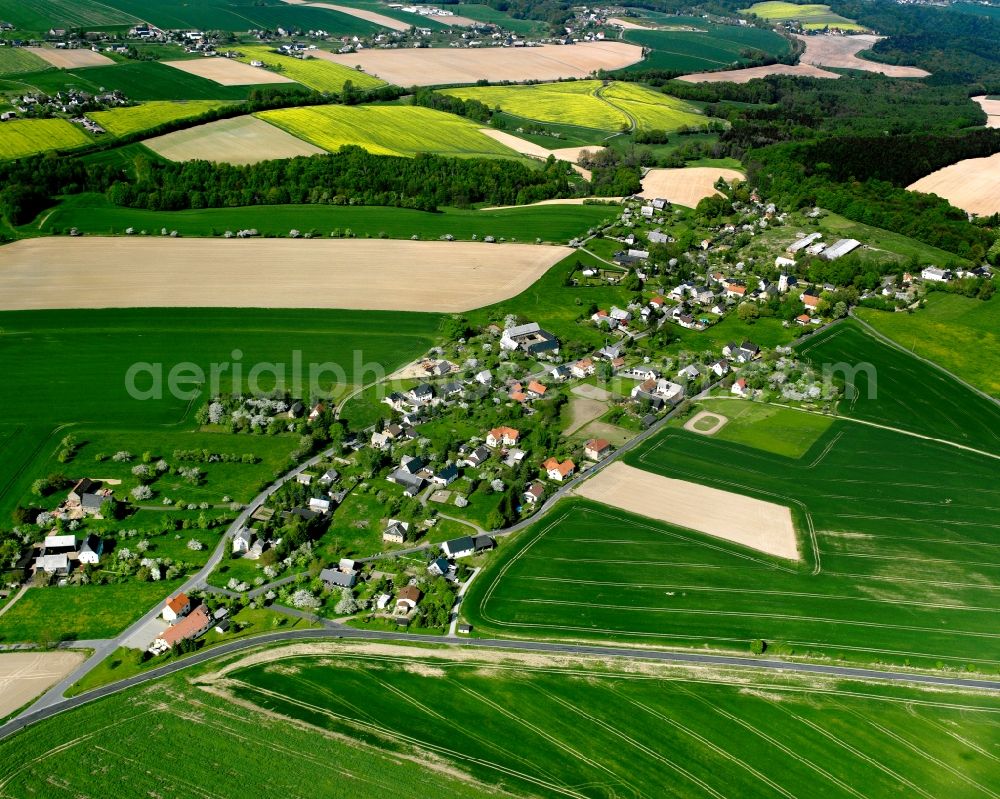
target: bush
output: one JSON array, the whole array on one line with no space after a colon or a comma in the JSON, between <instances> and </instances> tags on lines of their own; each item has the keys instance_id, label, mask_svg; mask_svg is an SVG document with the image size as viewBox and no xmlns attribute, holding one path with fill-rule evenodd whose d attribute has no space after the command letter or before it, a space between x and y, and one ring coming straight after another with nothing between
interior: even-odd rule
<instances>
[{"instance_id":1,"label":"bush","mask_svg":"<svg viewBox=\"0 0 1000 799\"><path fill-rule=\"evenodd\" d=\"M750 650L753 655L760 655L764 653L767 647L767 645L765 641L761 639L753 639L750 643Z\"/></svg>"}]
</instances>

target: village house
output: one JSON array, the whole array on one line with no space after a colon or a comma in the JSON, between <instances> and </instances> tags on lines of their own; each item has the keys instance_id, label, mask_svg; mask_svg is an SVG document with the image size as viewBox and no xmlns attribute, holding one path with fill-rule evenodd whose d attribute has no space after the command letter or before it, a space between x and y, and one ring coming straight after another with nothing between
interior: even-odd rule
<instances>
[{"instance_id":1,"label":"village house","mask_svg":"<svg viewBox=\"0 0 1000 799\"><path fill-rule=\"evenodd\" d=\"M34 569L37 573L40 570L48 574L54 574L65 575L69 573L70 567L70 561L68 555L64 553L57 554L48 554L42 555L36 558L34 564Z\"/></svg>"},{"instance_id":2,"label":"village house","mask_svg":"<svg viewBox=\"0 0 1000 799\"><path fill-rule=\"evenodd\" d=\"M513 351L519 349L530 355L537 355L545 353L557 354L559 350L559 341L551 334L544 330L536 323L530 323L512 327L504 330L500 343L501 349L508 351Z\"/></svg>"},{"instance_id":3,"label":"village house","mask_svg":"<svg viewBox=\"0 0 1000 799\"><path fill-rule=\"evenodd\" d=\"M329 512L331 508L331 501L328 499L320 497L314 497L309 499L308 505L309 509L317 512L318 513L325 514Z\"/></svg>"},{"instance_id":4,"label":"village house","mask_svg":"<svg viewBox=\"0 0 1000 799\"><path fill-rule=\"evenodd\" d=\"M419 588L415 586L406 586L397 592L397 597L395 607L395 615L407 615L417 607L423 595Z\"/></svg>"},{"instance_id":5,"label":"village house","mask_svg":"<svg viewBox=\"0 0 1000 799\"><path fill-rule=\"evenodd\" d=\"M394 519L389 519L386 527L382 534L382 540L387 543L402 544L406 542L410 524L406 522Z\"/></svg>"},{"instance_id":6,"label":"village house","mask_svg":"<svg viewBox=\"0 0 1000 799\"><path fill-rule=\"evenodd\" d=\"M446 487L460 477L458 468L454 465L448 465L437 471L431 478L431 482L439 486Z\"/></svg>"},{"instance_id":7,"label":"village house","mask_svg":"<svg viewBox=\"0 0 1000 799\"><path fill-rule=\"evenodd\" d=\"M162 632L154 642L154 647L158 649L169 649L181 641L196 639L212 626L212 621L204 605L200 605L188 614Z\"/></svg>"},{"instance_id":8,"label":"village house","mask_svg":"<svg viewBox=\"0 0 1000 799\"><path fill-rule=\"evenodd\" d=\"M518 430L510 427L503 426L489 430L486 439L486 445L492 448L496 448L500 446L514 446L518 444L520 434Z\"/></svg>"},{"instance_id":9,"label":"village house","mask_svg":"<svg viewBox=\"0 0 1000 799\"><path fill-rule=\"evenodd\" d=\"M931 266L923 269L921 273L921 278L926 281L937 282L946 282L952 279L952 274L950 270L943 269Z\"/></svg>"},{"instance_id":10,"label":"village house","mask_svg":"<svg viewBox=\"0 0 1000 799\"><path fill-rule=\"evenodd\" d=\"M531 380L527 386L527 393L537 398L543 397L548 388L536 380Z\"/></svg>"},{"instance_id":11,"label":"village house","mask_svg":"<svg viewBox=\"0 0 1000 799\"><path fill-rule=\"evenodd\" d=\"M101 489L101 483L87 478L82 478L76 483L67 495L67 500L70 505L80 505L85 494L95 494Z\"/></svg>"},{"instance_id":12,"label":"village house","mask_svg":"<svg viewBox=\"0 0 1000 799\"><path fill-rule=\"evenodd\" d=\"M346 570L325 568L320 571L319 576L329 589L337 587L351 589L357 584L357 572L353 570Z\"/></svg>"},{"instance_id":13,"label":"village house","mask_svg":"<svg viewBox=\"0 0 1000 799\"><path fill-rule=\"evenodd\" d=\"M536 505L543 497L545 492L544 485L539 482L532 482L523 494L524 501L530 505Z\"/></svg>"},{"instance_id":14,"label":"village house","mask_svg":"<svg viewBox=\"0 0 1000 799\"><path fill-rule=\"evenodd\" d=\"M164 608L161 614L163 619L167 621L172 622L186 615L190 610L191 605L190 600L186 594L182 592L166 600Z\"/></svg>"},{"instance_id":15,"label":"village house","mask_svg":"<svg viewBox=\"0 0 1000 799\"><path fill-rule=\"evenodd\" d=\"M559 482L561 482L573 475L575 471L575 465L572 460L568 459L560 463L555 457L551 457L542 463L542 467L545 471L549 479Z\"/></svg>"},{"instance_id":16,"label":"village house","mask_svg":"<svg viewBox=\"0 0 1000 799\"><path fill-rule=\"evenodd\" d=\"M812 292L811 290L808 290L801 295L801 300L808 313L814 313L817 309L821 301L820 297Z\"/></svg>"},{"instance_id":17,"label":"village house","mask_svg":"<svg viewBox=\"0 0 1000 799\"><path fill-rule=\"evenodd\" d=\"M585 444L584 454L589 460L599 461L606 457L611 451L611 445L606 439L592 439Z\"/></svg>"},{"instance_id":18,"label":"village house","mask_svg":"<svg viewBox=\"0 0 1000 799\"><path fill-rule=\"evenodd\" d=\"M443 576L447 575L451 567L451 565L445 557L437 557L431 561L427 568L427 572L432 576Z\"/></svg>"},{"instance_id":19,"label":"village house","mask_svg":"<svg viewBox=\"0 0 1000 799\"><path fill-rule=\"evenodd\" d=\"M475 553L475 544L473 538L469 536L464 536L459 538L446 541L441 544L441 550L448 558L460 558L470 556Z\"/></svg>"},{"instance_id":20,"label":"village house","mask_svg":"<svg viewBox=\"0 0 1000 799\"><path fill-rule=\"evenodd\" d=\"M595 368L592 358L584 358L571 365L570 369L573 376L579 378L584 378L594 374Z\"/></svg>"},{"instance_id":21,"label":"village house","mask_svg":"<svg viewBox=\"0 0 1000 799\"><path fill-rule=\"evenodd\" d=\"M232 552L245 554L249 552L254 540L254 530L249 528L243 527L234 534L232 541Z\"/></svg>"},{"instance_id":22,"label":"village house","mask_svg":"<svg viewBox=\"0 0 1000 799\"><path fill-rule=\"evenodd\" d=\"M709 369L718 377L724 377L730 370L728 361L724 359L719 359L710 364L709 365Z\"/></svg>"},{"instance_id":23,"label":"village house","mask_svg":"<svg viewBox=\"0 0 1000 799\"><path fill-rule=\"evenodd\" d=\"M739 363L746 363L759 358L761 352L759 346L749 340L745 340L742 344L738 345L732 342L729 343L723 347L723 355Z\"/></svg>"},{"instance_id":24,"label":"village house","mask_svg":"<svg viewBox=\"0 0 1000 799\"><path fill-rule=\"evenodd\" d=\"M742 398L746 398L748 390L746 380L743 378L738 378L731 388L731 393Z\"/></svg>"},{"instance_id":25,"label":"village house","mask_svg":"<svg viewBox=\"0 0 1000 799\"><path fill-rule=\"evenodd\" d=\"M83 539L80 543L77 555L77 558L81 564L90 565L95 565L99 564L101 555L103 554L103 539L97 535L91 534Z\"/></svg>"}]
</instances>

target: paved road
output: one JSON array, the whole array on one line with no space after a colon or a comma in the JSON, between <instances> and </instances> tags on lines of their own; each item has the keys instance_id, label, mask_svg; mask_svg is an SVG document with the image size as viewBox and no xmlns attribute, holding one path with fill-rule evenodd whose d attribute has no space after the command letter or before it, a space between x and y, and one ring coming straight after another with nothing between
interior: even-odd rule
<instances>
[{"instance_id":1,"label":"paved road","mask_svg":"<svg viewBox=\"0 0 1000 799\"><path fill-rule=\"evenodd\" d=\"M1000 691L1000 681L979 680L816 664L787 662L778 660L664 651L611 646L590 646L533 641L521 641L446 637L430 638L426 635L398 632L361 630L340 626L328 621L325 629L293 630L267 634L230 642L164 665L137 676L67 699L60 699L41 707L36 704L27 712L0 727L0 741L30 725L89 702L214 659L265 644L336 638L369 641L412 642L426 644L437 644L474 649L513 650L553 654L606 657L619 657L668 663L690 664L816 675L839 678L896 682L937 687Z\"/></svg>"}]
</instances>

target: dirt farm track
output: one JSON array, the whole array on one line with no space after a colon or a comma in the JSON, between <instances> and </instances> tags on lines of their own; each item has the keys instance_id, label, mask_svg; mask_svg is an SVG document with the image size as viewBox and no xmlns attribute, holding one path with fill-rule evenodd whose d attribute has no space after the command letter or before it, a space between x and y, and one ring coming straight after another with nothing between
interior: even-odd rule
<instances>
[{"instance_id":1,"label":"dirt farm track","mask_svg":"<svg viewBox=\"0 0 1000 799\"><path fill-rule=\"evenodd\" d=\"M260 307L461 312L507 299L526 289L557 262L573 252L570 248L538 245L376 240L204 239L87 237L30 239L0 247L0 310L129 307Z\"/></svg>"}]
</instances>

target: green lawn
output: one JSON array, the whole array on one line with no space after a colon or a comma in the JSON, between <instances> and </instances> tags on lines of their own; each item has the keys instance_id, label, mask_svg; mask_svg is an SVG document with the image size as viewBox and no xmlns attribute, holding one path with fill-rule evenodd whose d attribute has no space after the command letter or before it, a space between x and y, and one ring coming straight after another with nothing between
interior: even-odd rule
<instances>
[{"instance_id":1,"label":"green lawn","mask_svg":"<svg viewBox=\"0 0 1000 799\"><path fill-rule=\"evenodd\" d=\"M1000 303L996 300L985 302L956 295L937 292L928 295L925 308L912 313L890 313L861 308L857 310L857 315L881 333L917 355L934 361L977 388L1000 398Z\"/></svg>"},{"instance_id":2,"label":"green lawn","mask_svg":"<svg viewBox=\"0 0 1000 799\"><path fill-rule=\"evenodd\" d=\"M357 237L372 237L437 239L446 234L459 239L483 238L489 235L531 243L537 239L563 244L614 216L615 208L601 205L553 205L526 207L495 211L444 209L440 212L373 206L360 207L319 205L256 206L169 212L148 211L113 206L102 195L84 194L68 198L51 213L43 214L44 225L31 224L21 229L24 235L68 230L71 226L92 234L123 234L128 227L158 233L164 226L185 236L220 235L228 230L255 228L263 235L287 235L290 230L316 231L325 237L336 230L353 232Z\"/></svg>"},{"instance_id":3,"label":"green lawn","mask_svg":"<svg viewBox=\"0 0 1000 799\"><path fill-rule=\"evenodd\" d=\"M994 402L970 391L952 377L867 333L858 323L848 319L803 340L796 348L799 355L809 360L818 371L831 368L834 383L846 381L845 370L855 370L853 397L848 389L837 410L841 414L942 439L989 452L1000 453L1000 407Z\"/></svg>"},{"instance_id":4,"label":"green lawn","mask_svg":"<svg viewBox=\"0 0 1000 799\"><path fill-rule=\"evenodd\" d=\"M110 638L116 635L158 602L165 599L180 581L160 581L144 583L131 582L122 584L32 588L7 613L0 617L0 642L48 642Z\"/></svg>"},{"instance_id":5,"label":"green lawn","mask_svg":"<svg viewBox=\"0 0 1000 799\"><path fill-rule=\"evenodd\" d=\"M120 445L137 455L145 451L144 440L169 453L194 437L193 413L208 391L206 385L181 379L179 387L190 394L173 396L168 389L170 371L179 363L198 364L208 378L211 363L243 364L243 391L252 365L259 363L284 365L283 387L300 396L310 392L308 364L340 363L349 382L370 381L425 352L436 335L440 319L438 315L326 310L128 309L120 310L0 312L0 360L8 369L0 394L7 421L0 425L0 512L3 519L20 502L29 503L28 489L34 478L57 467L51 458L61 439L77 425L89 423L87 431L107 430L107 420L114 420L116 431L133 431ZM218 501L224 493L246 495L264 474L264 468L220 464L219 482L209 481L198 499ZM162 365L163 399L135 399L126 389L126 375L136 362ZM277 466L288 443L249 435L220 449L235 452L258 452L269 466ZM71 466L89 471L96 468L92 453ZM218 383L222 392L232 389L232 365ZM145 372L135 380L137 388L150 389L153 379ZM329 372L317 382L323 391L333 388ZM264 391L274 386L274 379L266 373L259 382ZM293 365L300 356L303 365L300 380L294 380ZM226 438L197 439L218 442Z\"/></svg>"},{"instance_id":6,"label":"green lawn","mask_svg":"<svg viewBox=\"0 0 1000 799\"><path fill-rule=\"evenodd\" d=\"M728 420L722 428L711 437L743 445L791 458L801 458L827 430L832 422L832 418L774 406L740 400L717 399L699 402L694 413L704 410L719 414Z\"/></svg>"},{"instance_id":7,"label":"green lawn","mask_svg":"<svg viewBox=\"0 0 1000 799\"><path fill-rule=\"evenodd\" d=\"M0 48L0 76L37 71L42 71L50 67L48 63L34 53L23 48L5 46Z\"/></svg>"}]
</instances>

